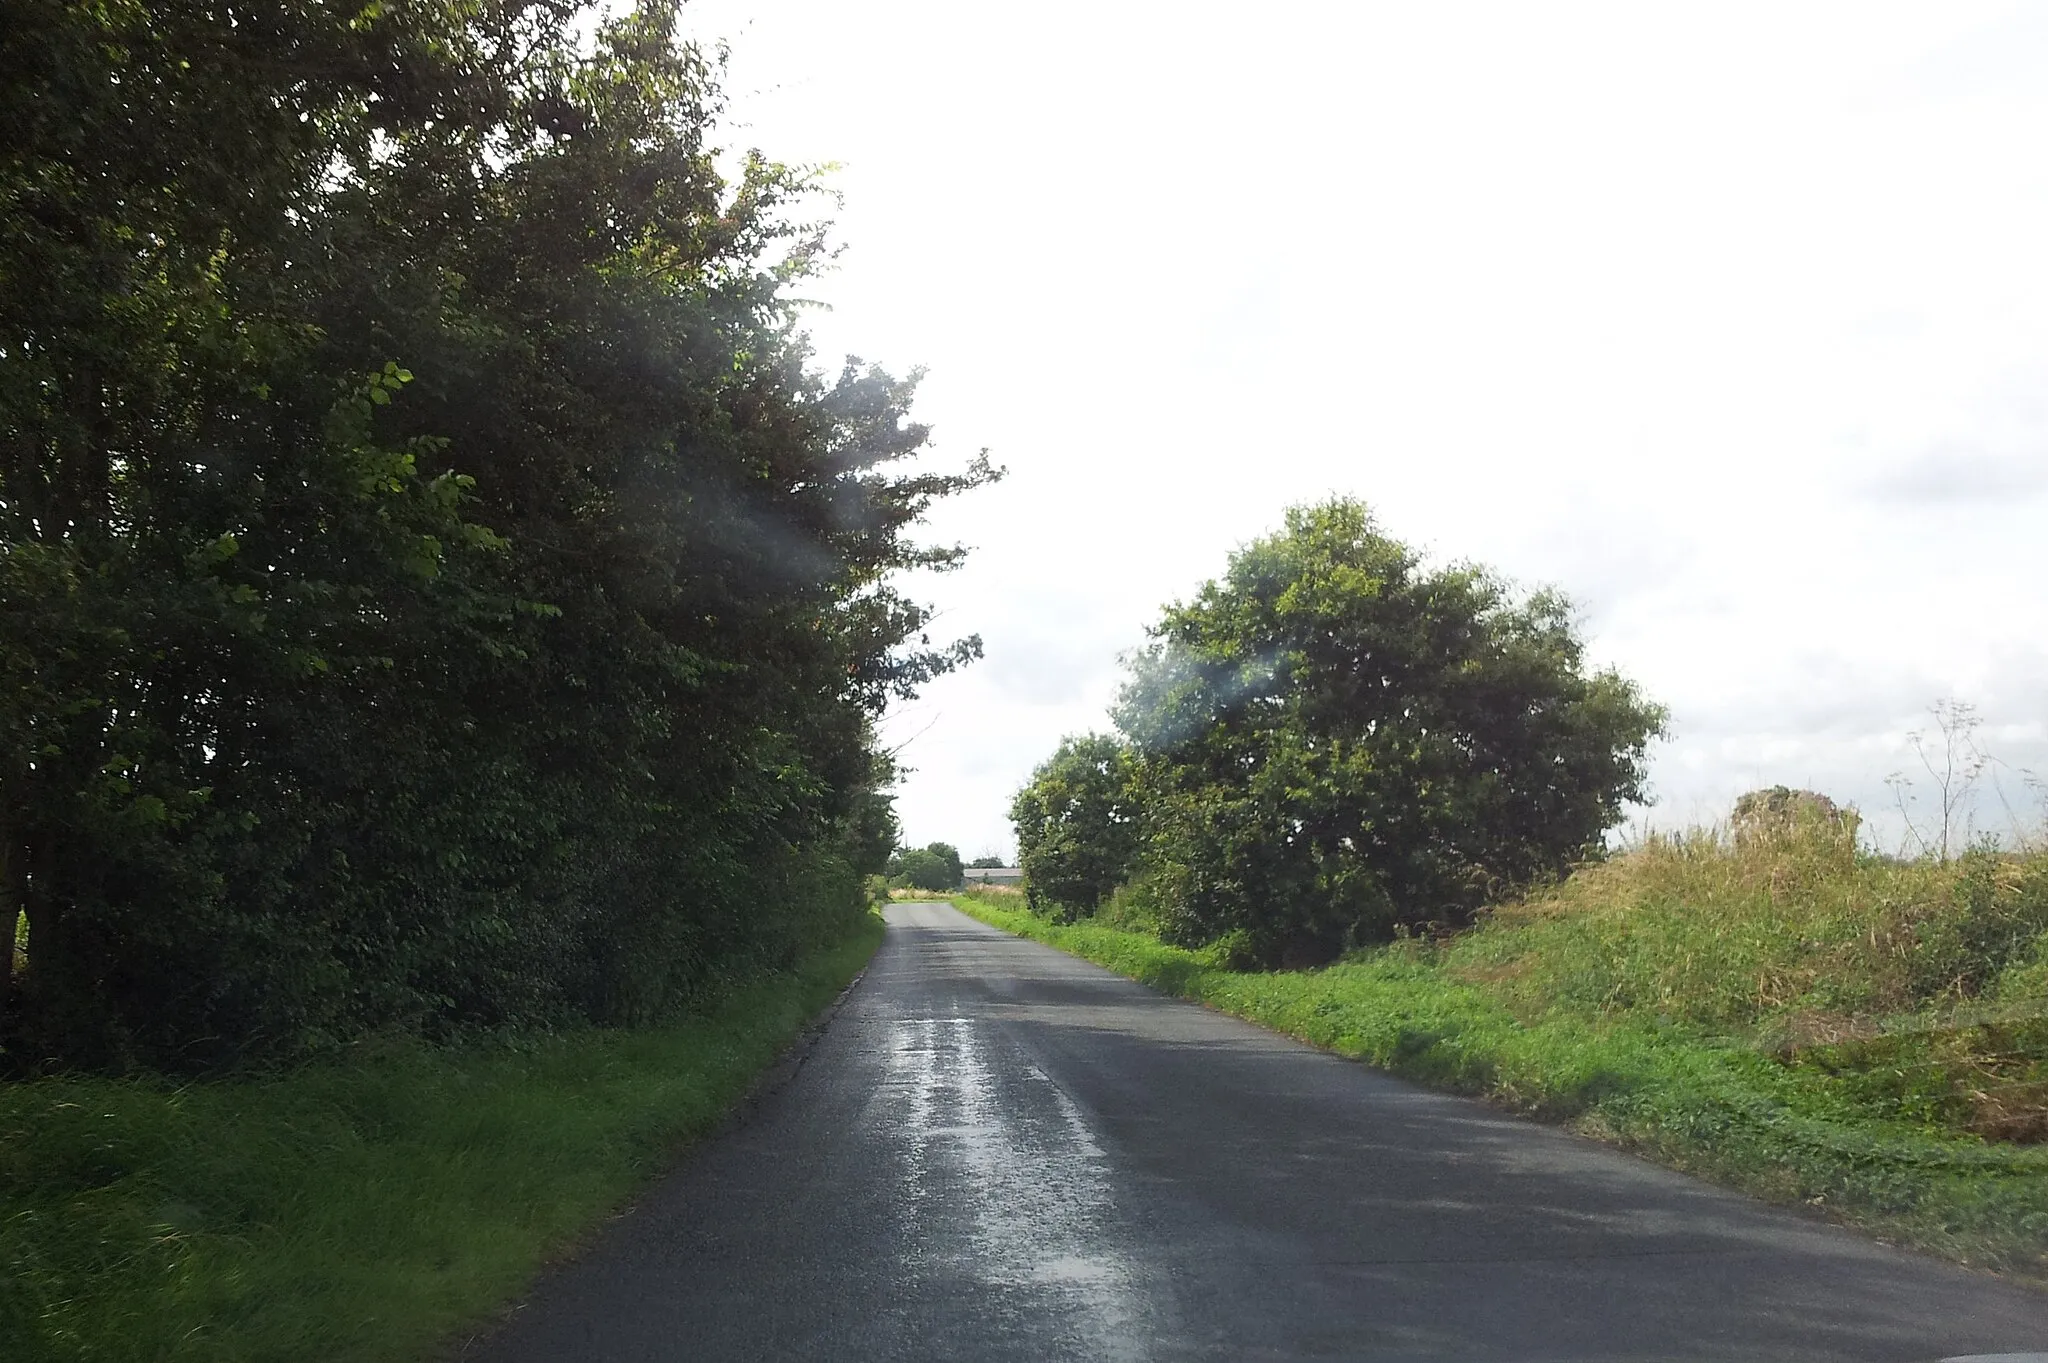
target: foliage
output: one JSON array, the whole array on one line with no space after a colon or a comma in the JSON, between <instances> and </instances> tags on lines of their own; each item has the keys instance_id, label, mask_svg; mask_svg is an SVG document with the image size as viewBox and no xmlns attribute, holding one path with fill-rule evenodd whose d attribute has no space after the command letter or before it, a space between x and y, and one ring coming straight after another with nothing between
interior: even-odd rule
<instances>
[{"instance_id":1,"label":"foliage","mask_svg":"<svg viewBox=\"0 0 2048 1363\"><path fill-rule=\"evenodd\" d=\"M964 881L964 872L957 849L943 842L935 842L923 848L905 848L896 853L889 861L889 878L897 884L908 888L936 892L958 888Z\"/></svg>"},{"instance_id":2,"label":"foliage","mask_svg":"<svg viewBox=\"0 0 2048 1363\"><path fill-rule=\"evenodd\" d=\"M1187 945L1231 939L1238 959L1265 964L1310 964L1407 927L1464 922L1490 898L1545 880L1596 854L1625 802L1641 798L1646 744L1662 731L1663 711L1611 670L1588 674L1567 601L1548 591L1517 601L1501 581L1475 566L1428 569L1413 551L1382 533L1362 504L1342 499L1289 511L1284 530L1233 553L1225 576L1169 610L1137 657L1113 715L1133 750L1151 895L1166 935Z\"/></svg>"},{"instance_id":3,"label":"foliage","mask_svg":"<svg viewBox=\"0 0 2048 1363\"><path fill-rule=\"evenodd\" d=\"M1137 815L1126 748L1113 737L1092 734L1067 738L1015 796L1009 813L1018 835L1019 864L1025 873L1032 908L1072 916L1091 915L1132 872L1138 841Z\"/></svg>"},{"instance_id":4,"label":"foliage","mask_svg":"<svg viewBox=\"0 0 2048 1363\"><path fill-rule=\"evenodd\" d=\"M1002 857L995 855L983 855L975 858L967 863L967 869L994 869L1004 867L1006 864Z\"/></svg>"},{"instance_id":5,"label":"foliage","mask_svg":"<svg viewBox=\"0 0 2048 1363\"><path fill-rule=\"evenodd\" d=\"M0 1086L0 1355L15 1363L154 1360L363 1362L446 1356L445 1336L500 1309L563 1244L609 1215L684 1142L707 1134L762 1071L869 959L883 933L872 915L849 938L805 955L791 971L758 978L691 1020L650 1030L584 1030L561 1037L461 1048L379 1041L288 1073L174 1085L157 1078L47 1077Z\"/></svg>"},{"instance_id":6,"label":"foliage","mask_svg":"<svg viewBox=\"0 0 2048 1363\"><path fill-rule=\"evenodd\" d=\"M27 924L26 969L0 971L0 1035L14 1064L206 1066L322 1048L372 1029L468 1030L653 1019L850 924L897 834L869 724L884 703L977 654L978 641L927 645L928 613L890 585L897 570L959 560L906 537L929 504L994 476L901 471L927 437L906 415L914 384L853 363L821 375L795 325L795 289L823 257L801 174L751 155L729 181L716 168L717 70L673 36L677 5L661 0L606 20L566 0L438 0L363 7L294 0L254 7L7 0L0 55L0 459L0 918Z\"/></svg>"},{"instance_id":7,"label":"foliage","mask_svg":"<svg viewBox=\"0 0 2048 1363\"><path fill-rule=\"evenodd\" d=\"M1730 837L1708 830L1650 837L1626 853L1498 910L1448 949L1452 966L1490 979L1496 992L1526 1014L1562 1008L1593 1017L1637 1016L1670 1020L1704 1031L1788 1046L1874 1027L1876 1020L1989 1004L2008 988L2006 974L2024 968L2048 932L2048 857L2008 857L1981 849L1943 865L1933 856L1906 863L1860 851L1848 822L1815 821Z\"/></svg>"},{"instance_id":8,"label":"foliage","mask_svg":"<svg viewBox=\"0 0 2048 1363\"><path fill-rule=\"evenodd\" d=\"M942 888L954 888L963 884L964 868L961 856L957 848L944 842L932 842L924 850L940 862L948 883Z\"/></svg>"}]
</instances>

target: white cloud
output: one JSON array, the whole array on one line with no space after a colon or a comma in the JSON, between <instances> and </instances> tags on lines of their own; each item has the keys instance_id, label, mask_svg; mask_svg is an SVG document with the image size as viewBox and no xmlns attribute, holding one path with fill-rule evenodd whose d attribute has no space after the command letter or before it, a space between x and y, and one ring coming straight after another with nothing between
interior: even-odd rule
<instances>
[{"instance_id":1,"label":"white cloud","mask_svg":"<svg viewBox=\"0 0 2048 1363\"><path fill-rule=\"evenodd\" d=\"M1125 5L1058 0L1024 9L942 3L710 0L692 7L695 30L732 38L739 137L789 161L841 161L843 266L820 286L819 349L931 368L920 407L950 459L989 445L1012 478L938 515L933 537L979 545L967 568L930 583L946 627L984 635L988 661L940 684L888 727L916 769L900 800L911 837L1005 846L1007 796L1064 732L1102 725L1120 650L1293 502L1337 492L1366 497L1394 534L1578 597L1595 650L1674 708L1674 737L1656 759L1661 821L1717 815L1742 788L1787 780L1881 807L1907 729L1938 694L1977 700L2007 761L2046 770L2047 635L2048 337L2048 24L2039 8L2001 3L1665 6Z\"/></svg>"}]
</instances>

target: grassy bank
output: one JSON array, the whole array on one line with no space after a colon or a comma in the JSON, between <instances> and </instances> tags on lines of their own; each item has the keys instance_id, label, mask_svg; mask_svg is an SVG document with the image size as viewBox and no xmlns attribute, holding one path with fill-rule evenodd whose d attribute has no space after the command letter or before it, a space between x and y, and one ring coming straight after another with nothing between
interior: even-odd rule
<instances>
[{"instance_id":1,"label":"grassy bank","mask_svg":"<svg viewBox=\"0 0 2048 1363\"><path fill-rule=\"evenodd\" d=\"M426 1357L451 1335L519 1292L547 1257L617 1207L684 1142L703 1134L867 960L881 939L878 919L852 939L732 996L712 1014L662 1029L585 1033L499 1049L364 1048L356 1057L283 1075L176 1087L160 1082L52 1078L0 1087L0 1358L30 1360L397 1360Z\"/></svg>"},{"instance_id":2,"label":"grassy bank","mask_svg":"<svg viewBox=\"0 0 2048 1363\"><path fill-rule=\"evenodd\" d=\"M1966 1262L2048 1281L2048 1146L2038 1144L2048 1068L2039 918L2048 899L2048 867L2037 860L1988 857L1946 865L1889 863L1811 840L1745 847L1705 834L1655 841L1443 941L1405 941L1318 971L1255 973L1226 969L1217 954L1169 947L1131 921L1052 923L1010 900L964 894L954 901L985 922L1084 956L1165 992L1203 1002L1405 1076L1557 1121L1777 1201L1807 1203L1874 1232Z\"/></svg>"}]
</instances>

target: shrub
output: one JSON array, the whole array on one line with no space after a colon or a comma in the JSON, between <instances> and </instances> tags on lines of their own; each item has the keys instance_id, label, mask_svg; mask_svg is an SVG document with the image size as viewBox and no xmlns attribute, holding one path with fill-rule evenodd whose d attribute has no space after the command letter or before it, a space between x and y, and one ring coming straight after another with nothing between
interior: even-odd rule
<instances>
[{"instance_id":1,"label":"shrub","mask_svg":"<svg viewBox=\"0 0 2048 1363\"><path fill-rule=\"evenodd\" d=\"M901 850L891 859L888 872L890 881L903 887L931 892L940 892L961 887L964 880L964 872L956 851L946 844L935 843L925 848Z\"/></svg>"},{"instance_id":2,"label":"shrub","mask_svg":"<svg viewBox=\"0 0 2048 1363\"><path fill-rule=\"evenodd\" d=\"M1135 657L1114 715L1131 748L1142 857L1156 886L1160 929L1172 941L1195 945L1240 932L1248 953L1267 964L1309 964L1407 928L1465 923L1488 900L1548 879L1596 852L1624 803L1641 797L1647 743L1662 731L1663 712L1613 671L1588 672L1568 601L1552 592L1519 598L1486 570L1462 564L1430 570L1413 550L1383 534L1363 504L1340 500L1289 511L1284 530L1233 553L1224 577L1166 611L1150 647Z\"/></svg>"},{"instance_id":3,"label":"shrub","mask_svg":"<svg viewBox=\"0 0 2048 1363\"><path fill-rule=\"evenodd\" d=\"M1020 865L1026 875L1028 900L1034 911L1054 913L1069 919L1092 914L1131 872L1137 845L1137 826L1129 788L1128 755L1116 738L1093 734L1065 739L1014 798L1009 812L1017 831Z\"/></svg>"}]
</instances>

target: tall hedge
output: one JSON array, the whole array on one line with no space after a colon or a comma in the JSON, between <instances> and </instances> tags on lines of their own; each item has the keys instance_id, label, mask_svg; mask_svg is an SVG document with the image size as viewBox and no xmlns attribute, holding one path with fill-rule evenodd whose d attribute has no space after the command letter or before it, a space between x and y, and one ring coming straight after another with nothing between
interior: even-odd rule
<instances>
[{"instance_id":1,"label":"tall hedge","mask_svg":"<svg viewBox=\"0 0 2048 1363\"><path fill-rule=\"evenodd\" d=\"M822 258L804 176L757 156L720 157L715 65L675 36L676 4L658 2L604 23L573 3L479 0L70 3L4 0L0 10L0 459L0 915L27 943L0 981L0 1038L10 1064L199 1066L314 1049L377 1028L505 1028L655 1018L846 923L896 835L869 723L885 701L976 655L978 641L923 645L926 611L889 585L897 570L958 560L908 538L927 505L992 477L983 461L950 475L905 468L927 436L908 416L913 384L856 363L821 372L798 329L794 293Z\"/></svg>"}]
</instances>

